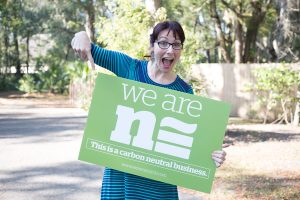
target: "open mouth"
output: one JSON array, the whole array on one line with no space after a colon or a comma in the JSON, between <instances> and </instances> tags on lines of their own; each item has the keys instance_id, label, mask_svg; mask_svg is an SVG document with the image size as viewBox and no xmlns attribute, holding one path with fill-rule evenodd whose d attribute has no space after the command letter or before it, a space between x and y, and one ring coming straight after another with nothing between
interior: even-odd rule
<instances>
[{"instance_id":1,"label":"open mouth","mask_svg":"<svg viewBox=\"0 0 300 200\"><path fill-rule=\"evenodd\" d=\"M167 58L162 58L162 62L165 68L166 67L170 67L172 64L174 60L175 59Z\"/></svg>"}]
</instances>

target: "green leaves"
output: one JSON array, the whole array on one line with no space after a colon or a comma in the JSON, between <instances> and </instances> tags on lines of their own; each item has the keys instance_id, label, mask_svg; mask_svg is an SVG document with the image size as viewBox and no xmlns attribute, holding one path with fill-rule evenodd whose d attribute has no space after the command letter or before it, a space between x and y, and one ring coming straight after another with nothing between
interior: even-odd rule
<instances>
[{"instance_id":1,"label":"green leaves","mask_svg":"<svg viewBox=\"0 0 300 200\"><path fill-rule=\"evenodd\" d=\"M118 0L116 1L107 1L107 7L110 8L111 17L107 18L102 17L99 22L96 26L99 30L98 42L107 45L106 48L123 52L131 56L139 59L143 59L145 55L149 55L149 41L150 29L157 21L161 21L166 19L166 12L164 8L158 9L156 13L152 15L148 12L144 4L140 1L124 1Z\"/></svg>"},{"instance_id":2,"label":"green leaves","mask_svg":"<svg viewBox=\"0 0 300 200\"><path fill-rule=\"evenodd\" d=\"M300 89L300 72L293 70L289 68L284 65L278 67L274 67L256 68L253 72L256 79L256 84L251 84L248 88L249 91L254 91L257 95L262 106L264 106L268 111L278 112L278 108L280 105L282 110L280 114L279 120L284 118L287 124L288 122L293 120L293 112L296 106L296 102L300 102L300 98L297 97L297 93ZM267 117L265 116L265 122Z\"/></svg>"},{"instance_id":3,"label":"green leaves","mask_svg":"<svg viewBox=\"0 0 300 200\"><path fill-rule=\"evenodd\" d=\"M270 68L258 68L254 70L254 75L257 80L257 84L253 87L257 90L264 91L271 91L275 93L278 98L288 95L292 92L293 88L293 86L298 85L300 84L300 77L299 72L295 71L294 71L283 65L280 66L275 68L276 67Z\"/></svg>"}]
</instances>

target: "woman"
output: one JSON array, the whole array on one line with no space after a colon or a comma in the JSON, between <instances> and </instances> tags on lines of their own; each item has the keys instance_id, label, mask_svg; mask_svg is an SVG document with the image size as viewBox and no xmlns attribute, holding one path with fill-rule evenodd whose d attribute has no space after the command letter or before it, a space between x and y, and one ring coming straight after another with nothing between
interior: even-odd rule
<instances>
[{"instance_id":1,"label":"woman","mask_svg":"<svg viewBox=\"0 0 300 200\"><path fill-rule=\"evenodd\" d=\"M184 32L180 24L174 21L166 21L158 24L154 27L153 32L150 36L151 57L151 61L140 60L134 59L122 53L106 50L91 43L85 32L80 32L76 34L72 41L72 46L77 55L85 60L89 60L93 66L94 62L99 65L113 72L118 76L125 78L150 84L192 94L192 88L177 75L173 71L181 55L185 38ZM152 180L111 169L105 168L100 199L178 199L178 194L176 186ZM226 154L223 150L212 152L212 158L218 167L224 162Z\"/></svg>"}]
</instances>

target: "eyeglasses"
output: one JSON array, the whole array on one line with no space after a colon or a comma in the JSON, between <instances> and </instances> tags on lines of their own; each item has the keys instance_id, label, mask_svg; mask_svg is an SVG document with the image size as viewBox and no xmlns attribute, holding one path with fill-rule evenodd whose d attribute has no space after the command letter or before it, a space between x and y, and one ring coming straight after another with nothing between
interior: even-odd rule
<instances>
[{"instance_id":1,"label":"eyeglasses","mask_svg":"<svg viewBox=\"0 0 300 200\"><path fill-rule=\"evenodd\" d=\"M181 43L170 43L165 41L161 41L157 42L156 40L156 42L161 49L168 49L170 46L171 45L174 50L181 50L183 48L183 44Z\"/></svg>"}]
</instances>

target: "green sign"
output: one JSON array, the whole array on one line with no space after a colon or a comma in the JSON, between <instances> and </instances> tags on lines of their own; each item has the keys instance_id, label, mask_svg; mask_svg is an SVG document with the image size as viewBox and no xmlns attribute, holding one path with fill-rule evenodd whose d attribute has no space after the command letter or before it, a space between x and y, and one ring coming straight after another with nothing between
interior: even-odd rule
<instances>
[{"instance_id":1,"label":"green sign","mask_svg":"<svg viewBox=\"0 0 300 200\"><path fill-rule=\"evenodd\" d=\"M88 162L156 180L209 193L212 185L216 168L211 156L212 151L221 149L230 109L228 104L218 101L134 81L107 75L100 74L97 78L86 126L78 159Z\"/></svg>"}]
</instances>

